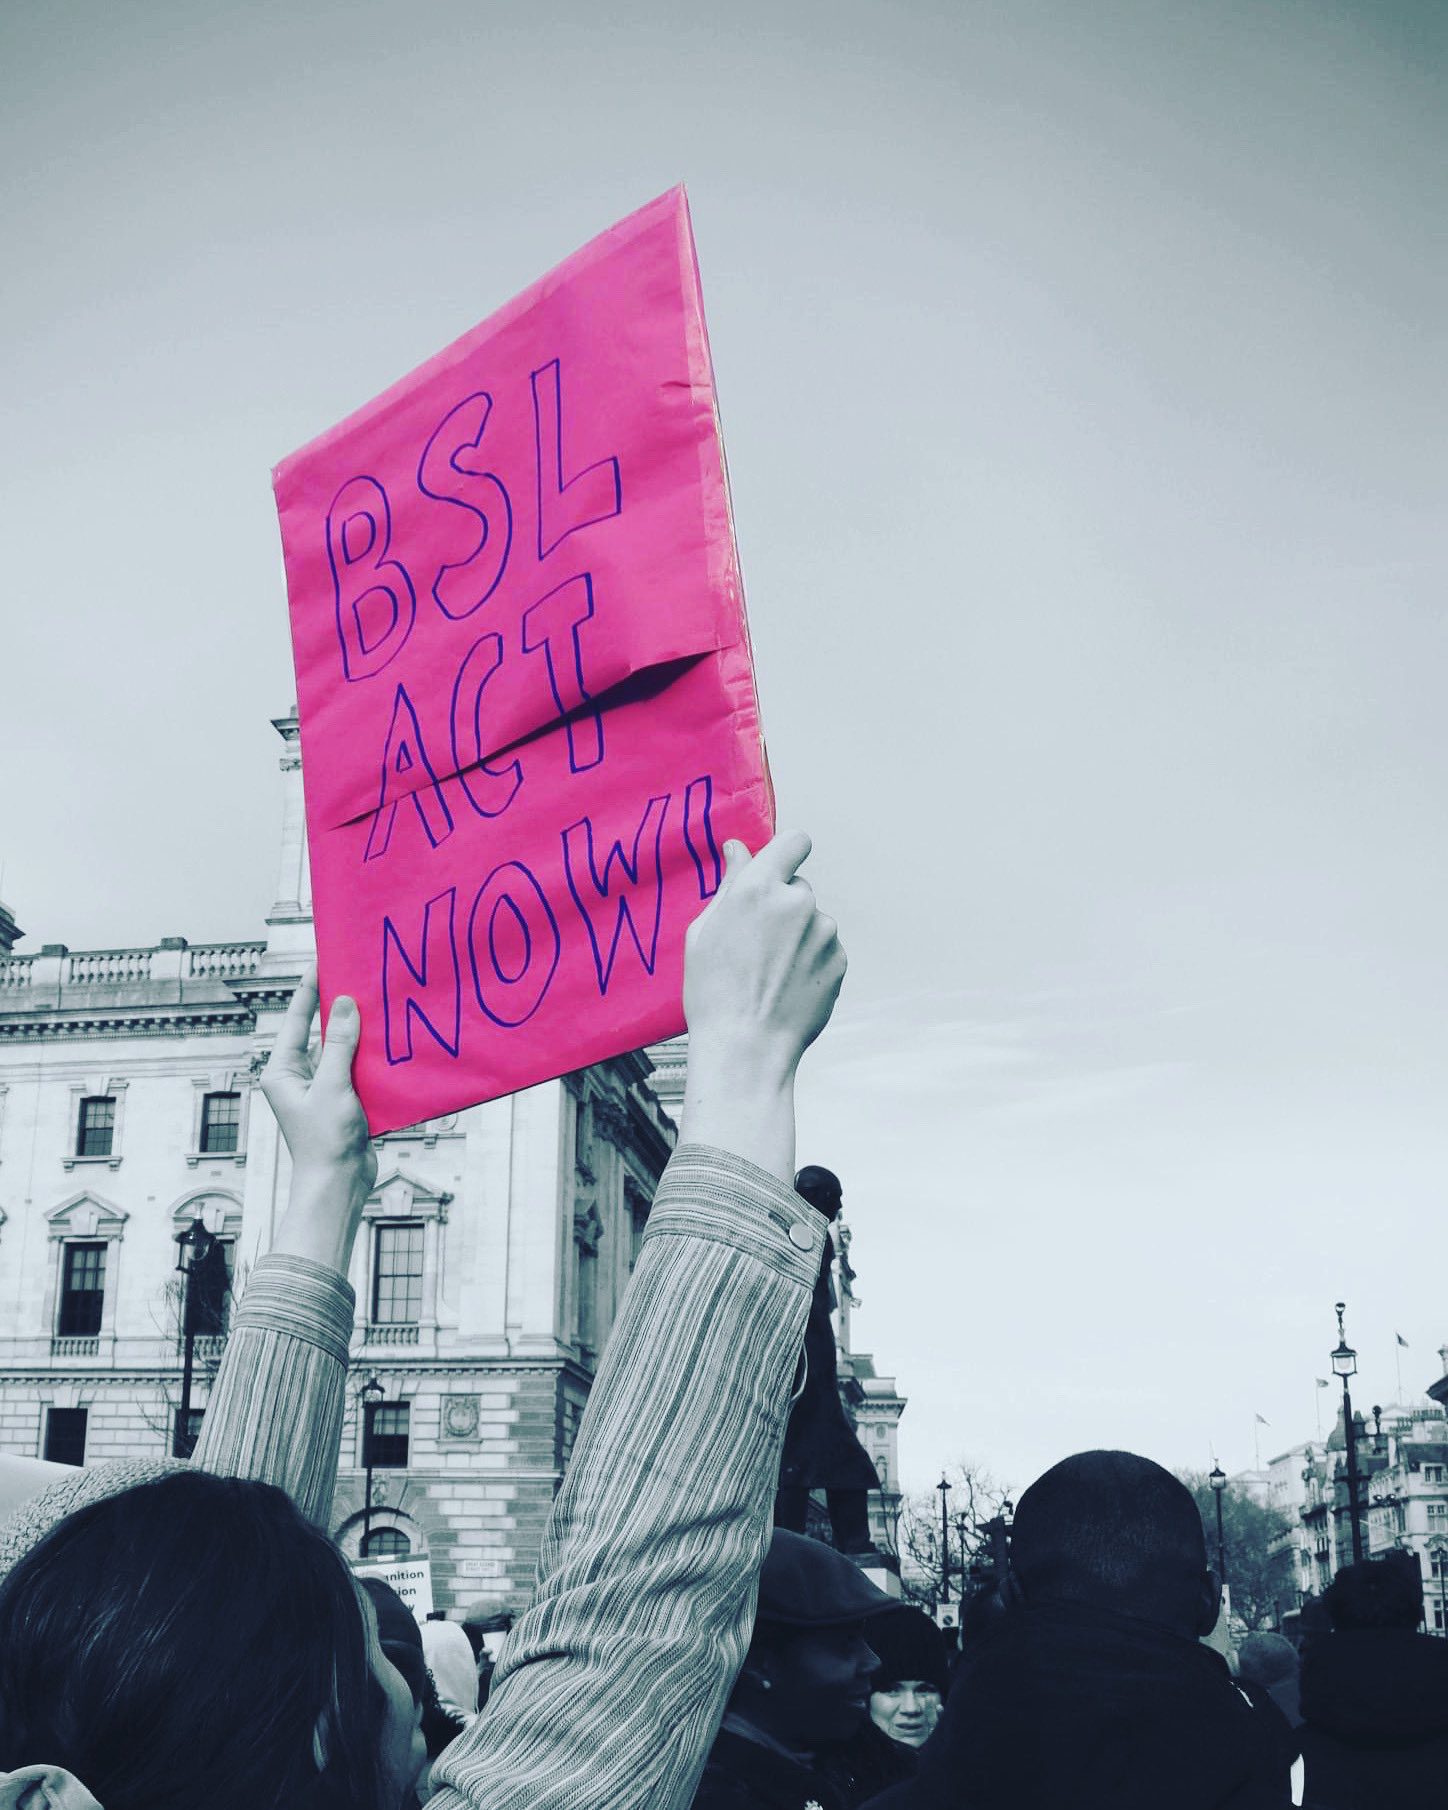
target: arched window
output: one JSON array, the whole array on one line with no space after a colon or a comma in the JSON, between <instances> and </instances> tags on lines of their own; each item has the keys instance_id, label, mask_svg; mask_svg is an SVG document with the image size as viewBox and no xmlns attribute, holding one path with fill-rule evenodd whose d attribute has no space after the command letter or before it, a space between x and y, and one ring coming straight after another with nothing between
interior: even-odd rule
<instances>
[{"instance_id":1,"label":"arched window","mask_svg":"<svg viewBox=\"0 0 1448 1810\"><path fill-rule=\"evenodd\" d=\"M371 1531L362 1547L362 1557L367 1558L390 1558L407 1556L411 1549L410 1542L406 1534L394 1527L378 1527Z\"/></svg>"}]
</instances>

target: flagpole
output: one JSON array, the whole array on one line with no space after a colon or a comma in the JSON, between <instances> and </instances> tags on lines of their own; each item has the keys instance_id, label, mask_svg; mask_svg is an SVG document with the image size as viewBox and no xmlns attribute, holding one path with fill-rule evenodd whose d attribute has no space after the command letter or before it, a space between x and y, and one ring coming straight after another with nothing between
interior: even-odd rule
<instances>
[{"instance_id":1,"label":"flagpole","mask_svg":"<svg viewBox=\"0 0 1448 1810\"><path fill-rule=\"evenodd\" d=\"M1395 1361L1397 1384L1397 1403L1401 1406L1405 1404L1401 1374L1401 1352L1402 1342L1400 1336L1395 1333Z\"/></svg>"},{"instance_id":2,"label":"flagpole","mask_svg":"<svg viewBox=\"0 0 1448 1810\"><path fill-rule=\"evenodd\" d=\"M1321 1409L1321 1387L1314 1389L1315 1412L1317 1440L1320 1444L1322 1438Z\"/></svg>"},{"instance_id":3,"label":"flagpole","mask_svg":"<svg viewBox=\"0 0 1448 1810\"><path fill-rule=\"evenodd\" d=\"M1259 1474L1261 1470L1260 1453L1260 1416L1254 1413L1254 1468Z\"/></svg>"}]
</instances>

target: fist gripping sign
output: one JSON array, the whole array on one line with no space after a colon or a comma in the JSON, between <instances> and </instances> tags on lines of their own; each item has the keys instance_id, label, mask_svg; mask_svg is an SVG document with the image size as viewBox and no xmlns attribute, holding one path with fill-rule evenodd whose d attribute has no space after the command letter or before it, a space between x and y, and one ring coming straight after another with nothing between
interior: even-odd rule
<instances>
[{"instance_id":1,"label":"fist gripping sign","mask_svg":"<svg viewBox=\"0 0 1448 1810\"><path fill-rule=\"evenodd\" d=\"M683 189L675 189L609 230L498 312L275 469L293 636L320 977L324 1005L343 992L360 1002L363 1032L353 1074L373 1134L517 1090L682 1030L683 933L718 886L726 837L757 847L772 833L773 817L693 241Z\"/></svg>"}]
</instances>

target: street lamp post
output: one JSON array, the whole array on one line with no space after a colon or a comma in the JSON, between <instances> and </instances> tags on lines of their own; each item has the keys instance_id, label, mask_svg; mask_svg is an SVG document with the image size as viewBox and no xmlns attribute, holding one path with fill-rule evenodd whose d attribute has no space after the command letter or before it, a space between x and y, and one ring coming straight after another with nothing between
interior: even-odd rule
<instances>
[{"instance_id":1,"label":"street lamp post","mask_svg":"<svg viewBox=\"0 0 1448 1810\"><path fill-rule=\"evenodd\" d=\"M997 1588L1004 1584L1008 1562L1010 1534L1013 1523L1013 1503L1009 1497L1002 1501L999 1511L990 1523L992 1562Z\"/></svg>"},{"instance_id":2,"label":"street lamp post","mask_svg":"<svg viewBox=\"0 0 1448 1810\"><path fill-rule=\"evenodd\" d=\"M963 1510L954 1516L958 1547L960 1578L960 1600L964 1602L968 1593L967 1533L970 1526L970 1516Z\"/></svg>"},{"instance_id":3,"label":"street lamp post","mask_svg":"<svg viewBox=\"0 0 1448 1810\"><path fill-rule=\"evenodd\" d=\"M941 1516L941 1540L942 1544L941 1567L941 1603L950 1602L949 1571L949 1528L948 1499L951 1487L946 1477L943 1474L940 1483L936 1486L941 1494L942 1501Z\"/></svg>"},{"instance_id":4,"label":"street lamp post","mask_svg":"<svg viewBox=\"0 0 1448 1810\"><path fill-rule=\"evenodd\" d=\"M1225 1588L1228 1582L1226 1570L1223 1517L1223 1499L1228 1479L1216 1460L1208 1478L1215 1500L1217 1539L1217 1566L1219 1583Z\"/></svg>"},{"instance_id":5,"label":"street lamp post","mask_svg":"<svg viewBox=\"0 0 1448 1810\"><path fill-rule=\"evenodd\" d=\"M370 1545L373 1487L373 1436L372 1425L373 1411L385 1396L385 1389L374 1373L360 1391L363 1408L363 1457L365 1476L365 1487L363 1513L363 1529L359 1551L363 1558L369 1556Z\"/></svg>"},{"instance_id":6,"label":"street lamp post","mask_svg":"<svg viewBox=\"0 0 1448 1810\"><path fill-rule=\"evenodd\" d=\"M1356 1430L1353 1415L1348 1381L1356 1372L1356 1352L1346 1343L1344 1327L1345 1302L1337 1302L1335 1306L1340 1341L1330 1356L1334 1372L1342 1380L1344 1426L1347 1464L1348 1500L1353 1558L1354 1563L1362 1561L1363 1551L1358 1495Z\"/></svg>"},{"instance_id":7,"label":"street lamp post","mask_svg":"<svg viewBox=\"0 0 1448 1810\"><path fill-rule=\"evenodd\" d=\"M178 1459L189 1459L195 1443L190 1436L191 1399L197 1317L196 1276L205 1266L216 1242L199 1217L176 1237L178 1256L175 1268L183 1278L182 1319L183 1341L183 1371L180 1407L172 1438L172 1456Z\"/></svg>"}]
</instances>

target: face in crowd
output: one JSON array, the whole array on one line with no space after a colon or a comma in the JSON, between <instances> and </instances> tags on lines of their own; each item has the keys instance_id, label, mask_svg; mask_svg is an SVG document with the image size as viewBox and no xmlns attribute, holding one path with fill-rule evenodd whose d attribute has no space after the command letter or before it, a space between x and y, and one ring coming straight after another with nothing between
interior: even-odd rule
<instances>
[{"instance_id":1,"label":"face in crowd","mask_svg":"<svg viewBox=\"0 0 1448 1810\"><path fill-rule=\"evenodd\" d=\"M368 1667L382 1698L383 1710L379 1731L381 1768L389 1800L400 1807L416 1804L416 1786L429 1760L422 1731L423 1703L381 1645L376 1609L370 1595L358 1585L357 1591L366 1631Z\"/></svg>"},{"instance_id":2,"label":"face in crowd","mask_svg":"<svg viewBox=\"0 0 1448 1810\"><path fill-rule=\"evenodd\" d=\"M811 1751L851 1740L864 1726L869 1716L870 1685L880 1663L866 1640L863 1621L827 1627L777 1631L766 1649L751 1656L757 1684L768 1707L768 1725L787 1745Z\"/></svg>"},{"instance_id":3,"label":"face in crowd","mask_svg":"<svg viewBox=\"0 0 1448 1810\"><path fill-rule=\"evenodd\" d=\"M876 1680L869 1704L871 1718L881 1731L896 1742L915 1748L922 1746L936 1727L941 1713L943 1701L940 1693L933 1684L921 1679Z\"/></svg>"}]
</instances>

